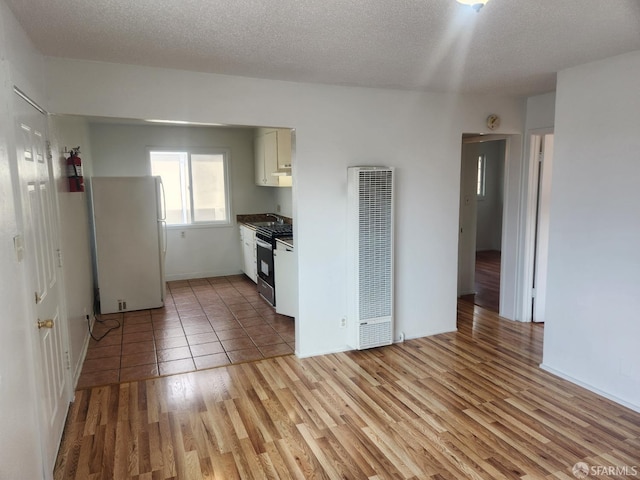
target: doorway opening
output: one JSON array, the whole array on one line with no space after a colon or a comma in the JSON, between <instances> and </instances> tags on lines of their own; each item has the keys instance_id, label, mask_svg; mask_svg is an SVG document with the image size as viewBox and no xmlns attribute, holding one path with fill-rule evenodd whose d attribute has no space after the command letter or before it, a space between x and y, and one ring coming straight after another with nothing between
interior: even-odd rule
<instances>
[{"instance_id":1,"label":"doorway opening","mask_svg":"<svg viewBox=\"0 0 640 480\"><path fill-rule=\"evenodd\" d=\"M462 145L459 232L458 296L497 313L500 309L500 295L504 199L506 139L486 140L481 137L470 137L464 136Z\"/></svg>"},{"instance_id":2,"label":"doorway opening","mask_svg":"<svg viewBox=\"0 0 640 480\"><path fill-rule=\"evenodd\" d=\"M525 297L523 308L523 320L543 323L545 317L549 230L549 219L554 135L552 131L539 131L530 136L529 189L527 220L527 247L525 278L525 292L531 292Z\"/></svg>"}]
</instances>

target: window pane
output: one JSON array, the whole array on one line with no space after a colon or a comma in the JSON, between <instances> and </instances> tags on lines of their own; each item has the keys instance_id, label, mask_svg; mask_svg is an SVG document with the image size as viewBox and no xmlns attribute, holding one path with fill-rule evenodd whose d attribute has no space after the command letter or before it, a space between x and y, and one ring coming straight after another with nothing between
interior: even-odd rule
<instances>
[{"instance_id":1,"label":"window pane","mask_svg":"<svg viewBox=\"0 0 640 480\"><path fill-rule=\"evenodd\" d=\"M150 152L151 170L152 175L157 176L161 176L164 188L166 206L167 224L180 224L189 223L190 216L189 212L190 208L190 204L186 188L187 182L186 168L187 162L187 156L186 152Z\"/></svg>"},{"instance_id":2,"label":"window pane","mask_svg":"<svg viewBox=\"0 0 640 480\"><path fill-rule=\"evenodd\" d=\"M227 221L227 209L226 196L224 155L220 154L192 154L191 158L193 203L194 207L194 222L214 222Z\"/></svg>"},{"instance_id":3,"label":"window pane","mask_svg":"<svg viewBox=\"0 0 640 480\"><path fill-rule=\"evenodd\" d=\"M485 156L481 154L478 158L477 171L477 196L485 196Z\"/></svg>"}]
</instances>

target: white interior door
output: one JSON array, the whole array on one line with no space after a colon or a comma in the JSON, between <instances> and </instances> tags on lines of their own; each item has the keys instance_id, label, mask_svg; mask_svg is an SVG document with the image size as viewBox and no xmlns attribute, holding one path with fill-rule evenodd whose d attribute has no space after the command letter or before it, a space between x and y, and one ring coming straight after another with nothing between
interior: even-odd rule
<instances>
[{"instance_id":1,"label":"white interior door","mask_svg":"<svg viewBox=\"0 0 640 480\"><path fill-rule=\"evenodd\" d=\"M474 154L477 144L463 144L462 149L460 195L459 216L458 275L458 296L471 294L475 294L475 272L476 250L477 220L477 197L476 193L477 181L477 158Z\"/></svg>"},{"instance_id":2,"label":"white interior door","mask_svg":"<svg viewBox=\"0 0 640 480\"><path fill-rule=\"evenodd\" d=\"M71 385L66 359L67 347L67 336L62 314L59 267L59 237L55 187L45 135L46 127L46 117L18 95L14 95L14 103L17 159L21 193L25 247L25 258L29 270L28 281L34 304L33 317L26 320L31 323L36 356L34 364L40 367L36 375L40 397L41 416L40 420L43 456L45 468L52 472L69 404Z\"/></svg>"},{"instance_id":3,"label":"white interior door","mask_svg":"<svg viewBox=\"0 0 640 480\"><path fill-rule=\"evenodd\" d=\"M551 192L551 177L553 154L553 133L539 137L540 144L538 194L534 259L533 300L532 322L544 322L545 316L548 255L550 198Z\"/></svg>"}]
</instances>

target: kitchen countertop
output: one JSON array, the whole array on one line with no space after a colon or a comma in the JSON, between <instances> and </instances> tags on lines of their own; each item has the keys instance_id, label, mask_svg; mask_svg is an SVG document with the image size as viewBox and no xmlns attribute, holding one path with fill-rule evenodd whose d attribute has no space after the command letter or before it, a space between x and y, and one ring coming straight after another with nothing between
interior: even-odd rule
<instances>
[{"instance_id":1,"label":"kitchen countertop","mask_svg":"<svg viewBox=\"0 0 640 480\"><path fill-rule=\"evenodd\" d=\"M257 226L254 224L247 222L238 222L239 225L243 225L255 231L256 229L257 231Z\"/></svg>"},{"instance_id":2,"label":"kitchen countertop","mask_svg":"<svg viewBox=\"0 0 640 480\"><path fill-rule=\"evenodd\" d=\"M274 214L246 214L242 215L240 214L236 216L238 224L246 225L248 227L255 230L259 227L255 223L272 222L276 220L273 216ZM279 237L276 241L280 241L287 246L293 249L294 247L294 240L292 236L288 237ZM281 215L277 215L284 220L284 223L292 225L292 219Z\"/></svg>"},{"instance_id":3,"label":"kitchen countertop","mask_svg":"<svg viewBox=\"0 0 640 480\"><path fill-rule=\"evenodd\" d=\"M276 242L279 242L293 249L294 247L294 238L292 237L280 237L276 239Z\"/></svg>"},{"instance_id":4,"label":"kitchen countertop","mask_svg":"<svg viewBox=\"0 0 640 480\"><path fill-rule=\"evenodd\" d=\"M276 221L275 216L282 218L285 224L291 224L293 223L291 218L282 215L276 214L265 213L261 214L240 214L236 215L236 219L239 224L245 224L254 228L256 227L251 223L260 222L269 222Z\"/></svg>"}]
</instances>

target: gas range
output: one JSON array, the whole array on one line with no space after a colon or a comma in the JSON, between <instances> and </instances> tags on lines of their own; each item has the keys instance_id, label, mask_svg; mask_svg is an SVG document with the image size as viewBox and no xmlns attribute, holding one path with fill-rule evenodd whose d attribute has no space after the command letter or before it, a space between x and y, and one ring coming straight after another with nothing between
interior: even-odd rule
<instances>
[{"instance_id":1,"label":"gas range","mask_svg":"<svg viewBox=\"0 0 640 480\"><path fill-rule=\"evenodd\" d=\"M293 230L292 225L288 224L276 224L271 226L261 226L256 229L256 238L266 242L270 243L275 247L275 242L277 238L282 237L289 237L293 235Z\"/></svg>"},{"instance_id":2,"label":"gas range","mask_svg":"<svg viewBox=\"0 0 640 480\"><path fill-rule=\"evenodd\" d=\"M288 224L275 224L268 226L261 226L256 229L256 251L258 270L258 293L274 307L276 303L276 290L274 270L274 259L273 250L275 249L276 239L284 237L293 237L292 225Z\"/></svg>"}]
</instances>

